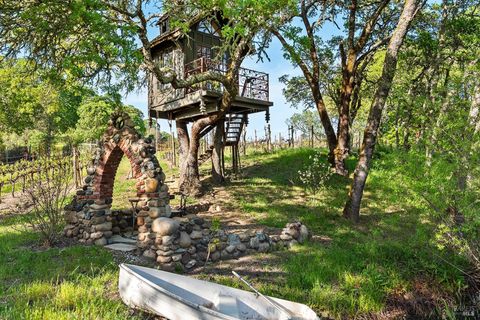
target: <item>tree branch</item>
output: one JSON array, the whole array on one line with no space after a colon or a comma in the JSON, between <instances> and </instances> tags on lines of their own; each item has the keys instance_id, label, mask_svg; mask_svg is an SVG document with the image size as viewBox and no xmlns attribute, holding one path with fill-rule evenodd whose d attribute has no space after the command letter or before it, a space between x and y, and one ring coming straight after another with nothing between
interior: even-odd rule
<instances>
[{"instance_id":1,"label":"tree branch","mask_svg":"<svg viewBox=\"0 0 480 320\"><path fill-rule=\"evenodd\" d=\"M347 44L349 49L353 49L354 47L355 30L356 24L356 16L357 2L356 0L352 0L350 7L350 12L348 22L348 33Z\"/></svg>"},{"instance_id":2,"label":"tree branch","mask_svg":"<svg viewBox=\"0 0 480 320\"><path fill-rule=\"evenodd\" d=\"M286 40L279 31L272 28L271 27L269 31L277 37L283 46L288 52L295 63L298 64L304 74L306 79L310 82L314 80L312 74L305 63L300 57L293 47Z\"/></svg>"},{"instance_id":3,"label":"tree branch","mask_svg":"<svg viewBox=\"0 0 480 320\"><path fill-rule=\"evenodd\" d=\"M365 52L360 55L357 60L357 64L366 58L373 53L379 48L382 46L387 45L390 40L391 36L388 36L378 41L374 44Z\"/></svg>"},{"instance_id":4,"label":"tree branch","mask_svg":"<svg viewBox=\"0 0 480 320\"><path fill-rule=\"evenodd\" d=\"M370 18L365 25L359 38L355 46L355 51L358 52L362 51L366 44L370 36L379 17L382 12L391 0L383 0Z\"/></svg>"},{"instance_id":5,"label":"tree branch","mask_svg":"<svg viewBox=\"0 0 480 320\"><path fill-rule=\"evenodd\" d=\"M310 57L312 61L312 71L313 81L318 82L319 74L319 66L318 55L315 40L313 29L308 18L308 9L311 8L311 5L307 7L305 4L305 0L301 0L301 15L307 34L309 41Z\"/></svg>"}]
</instances>

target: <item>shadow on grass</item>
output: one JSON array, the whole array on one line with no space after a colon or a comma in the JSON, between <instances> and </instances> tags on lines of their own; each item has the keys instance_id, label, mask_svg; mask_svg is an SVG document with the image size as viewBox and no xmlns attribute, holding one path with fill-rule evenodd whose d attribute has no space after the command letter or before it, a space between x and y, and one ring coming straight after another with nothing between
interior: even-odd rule
<instances>
[{"instance_id":1,"label":"shadow on grass","mask_svg":"<svg viewBox=\"0 0 480 320\"><path fill-rule=\"evenodd\" d=\"M287 275L283 298L307 302L317 310L327 310L330 315L342 317L384 310L388 297L395 292L408 292L414 289L419 279L427 279L433 293L438 288L439 293L434 303L429 305L432 312L444 306L442 299L453 295L462 286L463 276L455 266L464 266L464 261L431 245L429 240L434 237L433 222L427 219L422 207L407 197L398 180L389 173L388 161L379 160L368 180L362 207L360 223L356 225L344 219L341 215L351 179L335 175L313 202L296 183L297 172L308 163L308 157L316 151L309 149L289 149L274 154L254 155L243 162L248 164L244 169L245 178L231 182L228 186L234 202L258 222L273 227L281 227L293 220L302 220L315 235L329 236L332 240L328 246L312 242L294 249L293 254L286 254L279 265ZM353 170L356 160L352 158L347 161L348 169Z\"/></svg>"}]
</instances>

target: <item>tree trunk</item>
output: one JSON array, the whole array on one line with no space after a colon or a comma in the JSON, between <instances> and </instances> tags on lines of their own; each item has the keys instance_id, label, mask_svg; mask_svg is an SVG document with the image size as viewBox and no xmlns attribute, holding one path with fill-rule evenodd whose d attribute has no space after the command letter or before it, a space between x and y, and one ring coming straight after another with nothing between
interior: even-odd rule
<instances>
[{"instance_id":1,"label":"tree trunk","mask_svg":"<svg viewBox=\"0 0 480 320\"><path fill-rule=\"evenodd\" d=\"M473 135L480 133L480 83L477 83L475 86L473 100L469 114L469 121L471 126L473 130Z\"/></svg>"},{"instance_id":2,"label":"tree trunk","mask_svg":"<svg viewBox=\"0 0 480 320\"><path fill-rule=\"evenodd\" d=\"M411 133L410 124L412 116L410 112L405 122L404 127L403 144L403 148L405 151L409 151L411 147L410 142L410 137Z\"/></svg>"},{"instance_id":3,"label":"tree trunk","mask_svg":"<svg viewBox=\"0 0 480 320\"><path fill-rule=\"evenodd\" d=\"M480 132L480 82L477 82L474 87L472 102L468 116L466 130L465 134L463 139L470 142L465 142L466 148L459 157L460 164L459 169L457 173L457 183L460 191L463 192L467 189L467 183L472 179L471 172L471 167L472 155L475 154L475 141L474 137Z\"/></svg>"},{"instance_id":4,"label":"tree trunk","mask_svg":"<svg viewBox=\"0 0 480 320\"><path fill-rule=\"evenodd\" d=\"M316 102L317 111L318 111L325 133L329 150L329 154L328 158L331 165L335 167L335 150L337 143L337 138L329 117L326 107L320 93L319 88L312 87L313 95ZM293 134L292 137L293 140Z\"/></svg>"},{"instance_id":5,"label":"tree trunk","mask_svg":"<svg viewBox=\"0 0 480 320\"><path fill-rule=\"evenodd\" d=\"M188 133L186 128L186 124L180 124L180 131L177 126L178 134L179 144L183 145L180 149L181 156L180 165L179 190L186 194L197 196L200 192L200 180L198 164L198 152L200 145L201 131L210 125L215 125L219 120L223 118L230 107L236 92L231 93L227 90L223 95L220 104L220 109L221 111L215 114L201 118L193 122L191 130L190 139L188 137ZM188 145L185 143L188 141Z\"/></svg>"},{"instance_id":6,"label":"tree trunk","mask_svg":"<svg viewBox=\"0 0 480 320\"><path fill-rule=\"evenodd\" d=\"M342 69L342 86L340 96L339 121L337 137L337 143L334 154L335 154L335 169L336 173L344 176L348 176L348 171L345 166L345 161L349 154L350 134L350 107L354 84L354 76L356 72L356 60L357 56L354 48L350 48L347 60L343 64Z\"/></svg>"},{"instance_id":7,"label":"tree trunk","mask_svg":"<svg viewBox=\"0 0 480 320\"><path fill-rule=\"evenodd\" d=\"M436 120L434 125L431 131L432 133L429 144L427 144L426 152L427 164L429 166L431 165L432 157L436 150L434 149L437 144L438 137L442 128L443 120L445 116L448 112L450 105L447 96L449 77L449 69L447 69L443 85L443 92L439 93L435 91L430 96L431 105L433 106L440 102L441 105L440 110L436 116ZM436 96L440 96L439 98Z\"/></svg>"},{"instance_id":8,"label":"tree trunk","mask_svg":"<svg viewBox=\"0 0 480 320\"><path fill-rule=\"evenodd\" d=\"M433 152L435 151L433 149L436 145L437 135L442 122L442 118L449 105L444 102L445 98L445 91L440 94L437 92L438 83L442 74L440 67L446 58L442 50L445 48L446 32L446 25L450 5L448 0L442 0L442 17L437 35L438 37L438 43L437 54L433 57L433 61L431 69L431 74L432 74L429 86L428 94L429 98L428 100L431 107L433 108L438 104L442 105L435 118L437 119L433 127L430 131L432 132L432 136L427 140L425 153L427 160L427 165L430 166ZM444 87L445 89L449 79L449 67L447 70L445 77ZM441 101L437 101L439 97Z\"/></svg>"},{"instance_id":9,"label":"tree trunk","mask_svg":"<svg viewBox=\"0 0 480 320\"><path fill-rule=\"evenodd\" d=\"M176 121L177 134L179 145L179 176L178 187L182 192L182 186L186 178L186 167L187 159L189 151L190 143L187 126L187 123L182 121ZM177 152L174 149L173 152Z\"/></svg>"},{"instance_id":10,"label":"tree trunk","mask_svg":"<svg viewBox=\"0 0 480 320\"><path fill-rule=\"evenodd\" d=\"M53 134L52 124L50 119L47 119L47 127L45 139L45 148L46 156L49 157L51 156L53 140L54 139Z\"/></svg>"},{"instance_id":11,"label":"tree trunk","mask_svg":"<svg viewBox=\"0 0 480 320\"><path fill-rule=\"evenodd\" d=\"M224 137L224 123L223 119L218 122L215 131L213 144L214 148L212 151L212 177L214 182L219 184L224 182L225 180L223 173L221 162L224 145L223 139Z\"/></svg>"},{"instance_id":12,"label":"tree trunk","mask_svg":"<svg viewBox=\"0 0 480 320\"><path fill-rule=\"evenodd\" d=\"M193 123L190 136L188 149L185 158L181 162L181 166L179 182L179 188L182 193L188 194L193 196L197 196L200 192L200 180L198 164L198 152L200 145L200 133L202 128L199 128L198 123L199 119Z\"/></svg>"},{"instance_id":13,"label":"tree trunk","mask_svg":"<svg viewBox=\"0 0 480 320\"><path fill-rule=\"evenodd\" d=\"M383 110L391 88L396 69L397 63L398 52L402 44L410 24L416 13L418 8L417 0L406 0L403 10L389 43L383 65L382 75L373 101L370 110L365 131L359 159L355 170L354 177L346 203L343 212L344 216L356 222L359 220L359 213L364 189L376 141Z\"/></svg>"}]
</instances>

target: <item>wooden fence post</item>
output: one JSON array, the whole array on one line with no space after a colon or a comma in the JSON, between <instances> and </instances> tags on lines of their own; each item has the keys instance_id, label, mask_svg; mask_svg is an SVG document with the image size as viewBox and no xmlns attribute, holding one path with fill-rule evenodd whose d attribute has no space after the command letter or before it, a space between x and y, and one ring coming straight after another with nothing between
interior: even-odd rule
<instances>
[{"instance_id":1,"label":"wooden fence post","mask_svg":"<svg viewBox=\"0 0 480 320\"><path fill-rule=\"evenodd\" d=\"M311 129L311 148L314 148L314 127L312 124Z\"/></svg>"}]
</instances>

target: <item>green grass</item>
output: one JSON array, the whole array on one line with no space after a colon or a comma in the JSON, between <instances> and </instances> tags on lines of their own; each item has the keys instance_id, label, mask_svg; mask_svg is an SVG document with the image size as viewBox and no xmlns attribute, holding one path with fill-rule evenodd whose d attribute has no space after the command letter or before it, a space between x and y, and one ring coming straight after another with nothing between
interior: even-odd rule
<instances>
[{"instance_id":1,"label":"green grass","mask_svg":"<svg viewBox=\"0 0 480 320\"><path fill-rule=\"evenodd\" d=\"M129 160L124 156L120 163L115 177L113 195L112 209L130 209L131 205L127 198L136 197L136 189L135 185L137 181L136 179L127 179L131 166Z\"/></svg>"},{"instance_id":2,"label":"green grass","mask_svg":"<svg viewBox=\"0 0 480 320\"><path fill-rule=\"evenodd\" d=\"M243 175L226 185L226 190L230 193L229 205L238 208L242 214L265 226L282 227L289 221L302 220L314 235L331 238L329 243L310 242L287 251L259 255L255 258L262 262L267 275L255 274L247 277L264 293L307 304L318 312L336 318L352 318L361 314L376 313L386 309L388 298L395 294L405 294L415 291L418 284L423 284L438 296L455 296L464 284L462 274L451 264L463 267L466 263L456 256L438 250L431 243L434 225L430 219L422 202L405 192L398 170L394 170L394 154L386 154L375 160L375 166L369 177L362 208L360 224L354 225L340 216L350 179L336 176L328 183L327 187L313 199L297 184L297 174L314 150L308 149L291 149L269 154L252 152L242 159ZM0 319L136 319L140 315L130 316L128 309L117 296L118 267L109 251L97 247L73 246L63 248L37 249L38 238L36 234L17 228L25 222L20 215L0 219ZM118 171L114 189L114 208L129 208L128 197L135 194L135 180L125 180L130 164L123 158ZM240 286L233 278L225 275L205 274L202 276L229 285ZM348 168L353 169L355 159L348 159ZM176 173L161 163L168 175Z\"/></svg>"},{"instance_id":3,"label":"green grass","mask_svg":"<svg viewBox=\"0 0 480 320\"><path fill-rule=\"evenodd\" d=\"M100 247L76 245L64 248L51 248L46 250L38 247L39 239L38 235L22 227L25 223L25 216L0 216L0 320L23 319L145 319L138 315L131 315L128 307L122 302L117 293L118 267L109 251ZM136 196L135 179L126 179L130 168L129 160L125 156L119 165L114 186L113 209L130 209L128 197ZM165 169L167 175L175 173L174 169ZM162 167L167 168L163 162Z\"/></svg>"},{"instance_id":4,"label":"green grass","mask_svg":"<svg viewBox=\"0 0 480 320\"><path fill-rule=\"evenodd\" d=\"M76 245L64 248L51 248L46 250L38 247L39 238L36 234L21 227L25 222L23 216L0 216L0 319L144 319L137 315L132 316L128 307L124 305L117 293L118 273L118 267L109 251L100 247ZM121 209L131 208L127 198L135 195L135 179L125 179L130 168L128 159L124 157L118 168L114 189L114 207Z\"/></svg>"},{"instance_id":5,"label":"green grass","mask_svg":"<svg viewBox=\"0 0 480 320\"><path fill-rule=\"evenodd\" d=\"M121 161L117 170L114 183L113 198L112 209L116 210L121 209L130 209L131 205L127 198L136 197L136 189L135 185L137 181L136 179L127 179L131 166L129 160L124 156ZM170 168L167 163L163 158L162 154L157 153L157 158L159 161L163 171L166 176L166 180L172 180L176 176L178 176L178 168L174 167ZM179 204L179 198L177 197L171 201L171 205L175 205ZM191 204L195 202L190 196L186 203Z\"/></svg>"},{"instance_id":6,"label":"green grass","mask_svg":"<svg viewBox=\"0 0 480 320\"><path fill-rule=\"evenodd\" d=\"M38 238L36 234L18 228L23 222L24 217L14 216L0 220L0 319L131 319L128 309L116 295L118 268L114 262L111 254L106 250L98 247L74 246L63 248L54 248L46 249L37 248Z\"/></svg>"},{"instance_id":7,"label":"green grass","mask_svg":"<svg viewBox=\"0 0 480 320\"><path fill-rule=\"evenodd\" d=\"M327 236L333 240L327 245L313 242L297 247L278 262L285 275L284 283L276 284L260 281L256 284L265 292L289 299L306 303L316 310L334 317L342 317L382 311L385 307L387 298L390 294L411 292L417 283L427 282L433 291L439 290L446 296L454 296L463 284L463 276L460 271L442 259L463 267L466 263L456 256L437 250L429 241L434 236L433 225L422 203L417 199L409 197L393 165L394 155L376 160L375 168L369 176L361 213L361 224L355 225L344 219L341 215L350 182L349 178L334 176L325 189L312 200L297 183L298 172L314 151L310 149L289 149L270 154L252 153L243 159L246 177L232 182L227 188L232 196L232 205L236 206L259 223L273 227L282 227L289 221L302 220L315 235ZM355 159L348 159L347 164L352 172Z\"/></svg>"}]
</instances>

